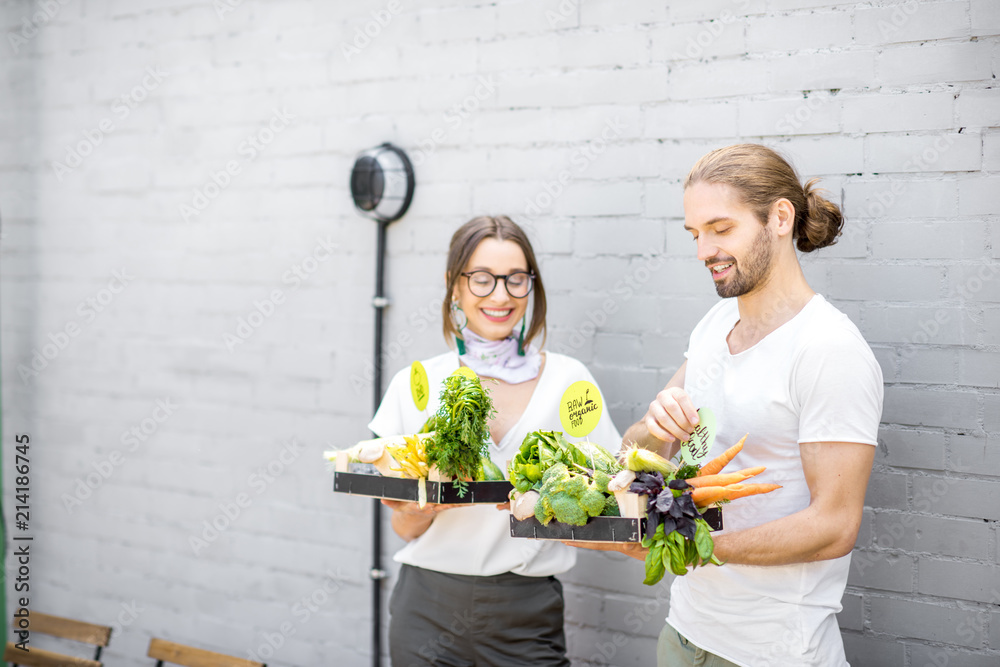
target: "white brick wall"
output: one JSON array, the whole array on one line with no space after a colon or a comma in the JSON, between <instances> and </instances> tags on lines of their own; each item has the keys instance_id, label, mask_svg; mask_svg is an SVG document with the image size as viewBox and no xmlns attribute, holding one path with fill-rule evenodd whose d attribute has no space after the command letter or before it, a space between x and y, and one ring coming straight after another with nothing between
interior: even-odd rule
<instances>
[{"instance_id":1,"label":"white brick wall","mask_svg":"<svg viewBox=\"0 0 1000 667\"><path fill-rule=\"evenodd\" d=\"M1000 96L994 82L1000 62L1000 13L994 0L927 1L739 0L680 2L577 0L295 2L67 2L33 27L40 2L0 1L0 277L6 507L10 508L14 433L32 436L33 607L110 624L132 603L142 611L114 634L106 665L143 665L148 638L157 635L243 656L253 651L275 665L368 664L370 501L333 495L319 453L363 438L370 409L374 224L353 212L346 182L356 152L386 140L403 145L417 163L418 190L409 214L390 228L386 357L390 372L441 350L437 303L444 248L452 230L474 214L507 211L532 231L551 293L549 346L584 359L602 384L618 427L627 428L679 364L690 329L715 299L682 232L681 180L693 161L712 148L736 141L762 141L786 151L805 176L818 175L849 216L842 242L804 261L810 281L856 320L884 368L886 399L882 436L841 623L852 665L992 664L1000 659L1000 514L1000 336ZM649 665L666 610L667 587L644 588L640 563L585 553L565 580L573 664ZM167 397L179 407L130 451L120 439ZM229 351L223 339L278 289L281 299L246 340ZM297 283L282 278L328 236L337 247ZM295 120L253 154L241 143L267 126L277 109ZM250 502L218 537L201 533L241 495ZM304 448L263 486L259 477L294 437ZM113 270L123 267L134 277L119 294L103 294ZM52 357L36 378L20 376L43 349ZM216 193L212 178L233 160L240 170ZM86 151L81 164L58 177L52 163ZM195 200L197 191L209 199L186 223L178 208ZM97 471L117 450L124 456L105 480ZM80 329L60 350L53 341L70 323ZM86 298L105 299L100 312L77 309ZM626 279L643 282L633 294L615 291ZM150 67L163 81L139 89ZM387 529L386 559L400 545ZM605 143L600 137L610 120L619 129ZM80 489L80 504L68 511L65 499ZM132 94L127 115L113 104ZM196 555L190 537L209 542Z\"/></svg>"}]
</instances>

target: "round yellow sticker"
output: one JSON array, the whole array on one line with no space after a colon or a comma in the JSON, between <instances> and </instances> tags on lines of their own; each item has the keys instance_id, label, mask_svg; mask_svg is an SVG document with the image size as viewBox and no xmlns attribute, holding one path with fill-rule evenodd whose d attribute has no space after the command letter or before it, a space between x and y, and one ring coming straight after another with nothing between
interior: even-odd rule
<instances>
[{"instance_id":1,"label":"round yellow sticker","mask_svg":"<svg viewBox=\"0 0 1000 667\"><path fill-rule=\"evenodd\" d=\"M560 402L560 417L563 428L570 435L576 437L582 437L591 433L596 426L601 416L603 409L603 400L597 387L588 381L577 381L565 391Z\"/></svg>"},{"instance_id":2,"label":"round yellow sticker","mask_svg":"<svg viewBox=\"0 0 1000 667\"><path fill-rule=\"evenodd\" d=\"M411 394L417 409L423 411L427 406L429 395L429 381L425 370L420 361L415 361L411 364L410 375L410 382Z\"/></svg>"},{"instance_id":3,"label":"round yellow sticker","mask_svg":"<svg viewBox=\"0 0 1000 667\"><path fill-rule=\"evenodd\" d=\"M453 375L464 375L471 379L478 379L478 375L470 368L463 365L453 372Z\"/></svg>"}]
</instances>

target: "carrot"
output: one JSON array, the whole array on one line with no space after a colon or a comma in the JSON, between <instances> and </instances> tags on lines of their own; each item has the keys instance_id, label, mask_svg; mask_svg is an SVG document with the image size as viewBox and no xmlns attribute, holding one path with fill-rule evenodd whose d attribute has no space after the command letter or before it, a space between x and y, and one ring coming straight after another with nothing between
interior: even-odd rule
<instances>
[{"instance_id":1,"label":"carrot","mask_svg":"<svg viewBox=\"0 0 1000 667\"><path fill-rule=\"evenodd\" d=\"M742 449L748 433L737 443L728 449L716 458L710 461L701 467L697 477L718 474Z\"/></svg>"},{"instance_id":2,"label":"carrot","mask_svg":"<svg viewBox=\"0 0 1000 667\"><path fill-rule=\"evenodd\" d=\"M766 468L763 466L752 468L748 468L740 471L729 473L722 473L711 475L707 475L690 478L686 480L690 486L697 488L712 486L726 486L740 483L747 479L763 472Z\"/></svg>"},{"instance_id":3,"label":"carrot","mask_svg":"<svg viewBox=\"0 0 1000 667\"><path fill-rule=\"evenodd\" d=\"M776 484L733 484L726 486L711 486L692 489L692 499L697 506L705 506L723 500L732 500L743 497L770 492L782 487Z\"/></svg>"},{"instance_id":4,"label":"carrot","mask_svg":"<svg viewBox=\"0 0 1000 667\"><path fill-rule=\"evenodd\" d=\"M734 474L741 474L748 478L759 474L766 470L766 466L758 466L756 467L746 468L738 471Z\"/></svg>"}]
</instances>

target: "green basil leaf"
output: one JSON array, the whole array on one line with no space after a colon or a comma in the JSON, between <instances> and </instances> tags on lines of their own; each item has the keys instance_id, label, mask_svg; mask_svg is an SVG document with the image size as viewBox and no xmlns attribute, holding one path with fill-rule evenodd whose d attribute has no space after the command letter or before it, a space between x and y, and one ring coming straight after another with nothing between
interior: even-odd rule
<instances>
[{"instance_id":1,"label":"green basil leaf","mask_svg":"<svg viewBox=\"0 0 1000 667\"><path fill-rule=\"evenodd\" d=\"M714 542L711 536L709 528L707 524L704 520L699 519L697 522L697 528L694 541L697 549L698 556L703 560L707 560L712 556L714 549Z\"/></svg>"},{"instance_id":2,"label":"green basil leaf","mask_svg":"<svg viewBox=\"0 0 1000 667\"><path fill-rule=\"evenodd\" d=\"M646 575L643 584L652 586L661 581L665 573L665 569L662 557L663 547L663 543L658 543L651 548L646 557L645 564L645 571Z\"/></svg>"}]
</instances>

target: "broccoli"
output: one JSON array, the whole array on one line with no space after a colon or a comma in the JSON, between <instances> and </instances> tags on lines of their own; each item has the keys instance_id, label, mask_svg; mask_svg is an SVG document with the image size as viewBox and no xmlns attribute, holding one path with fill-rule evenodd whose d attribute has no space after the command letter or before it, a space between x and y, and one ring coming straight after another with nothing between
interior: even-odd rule
<instances>
[{"instance_id":1,"label":"broccoli","mask_svg":"<svg viewBox=\"0 0 1000 667\"><path fill-rule=\"evenodd\" d=\"M589 516L598 516L603 512L606 496L593 487L589 487L579 498L579 504Z\"/></svg>"},{"instance_id":2,"label":"broccoli","mask_svg":"<svg viewBox=\"0 0 1000 667\"><path fill-rule=\"evenodd\" d=\"M620 516L620 509L616 497L612 495L607 497L604 508L601 515L604 516L613 516L615 517Z\"/></svg>"},{"instance_id":3,"label":"broccoli","mask_svg":"<svg viewBox=\"0 0 1000 667\"><path fill-rule=\"evenodd\" d=\"M605 473L600 473L601 479L592 481L585 474L573 474L565 464L557 463L548 468L542 478L542 484L539 490L541 498L535 509L535 517L544 525L553 518L563 523L574 525L584 525L589 517L601 515L606 509L606 492L602 491L602 485L605 490L611 477Z\"/></svg>"},{"instance_id":4,"label":"broccoli","mask_svg":"<svg viewBox=\"0 0 1000 667\"><path fill-rule=\"evenodd\" d=\"M547 525L553 518L553 511L548 496L542 495L535 504L534 513L535 518L543 525Z\"/></svg>"},{"instance_id":5,"label":"broccoli","mask_svg":"<svg viewBox=\"0 0 1000 667\"><path fill-rule=\"evenodd\" d=\"M558 463L549 467L544 473L542 477L542 483L543 487L552 485L559 482L565 481L570 475L568 468L564 463Z\"/></svg>"},{"instance_id":6,"label":"broccoli","mask_svg":"<svg viewBox=\"0 0 1000 667\"><path fill-rule=\"evenodd\" d=\"M587 513L582 507L578 499L564 492L553 495L551 500L551 504L556 520L567 524L581 526L586 524L589 517Z\"/></svg>"},{"instance_id":7,"label":"broccoli","mask_svg":"<svg viewBox=\"0 0 1000 667\"><path fill-rule=\"evenodd\" d=\"M609 493L608 486L611 480L611 475L601 470L595 471L594 480L597 490L604 494Z\"/></svg>"},{"instance_id":8,"label":"broccoli","mask_svg":"<svg viewBox=\"0 0 1000 667\"><path fill-rule=\"evenodd\" d=\"M580 498L588 489L588 481L586 477L581 475L574 475L569 477L556 487L556 491L562 491L575 498Z\"/></svg>"}]
</instances>

